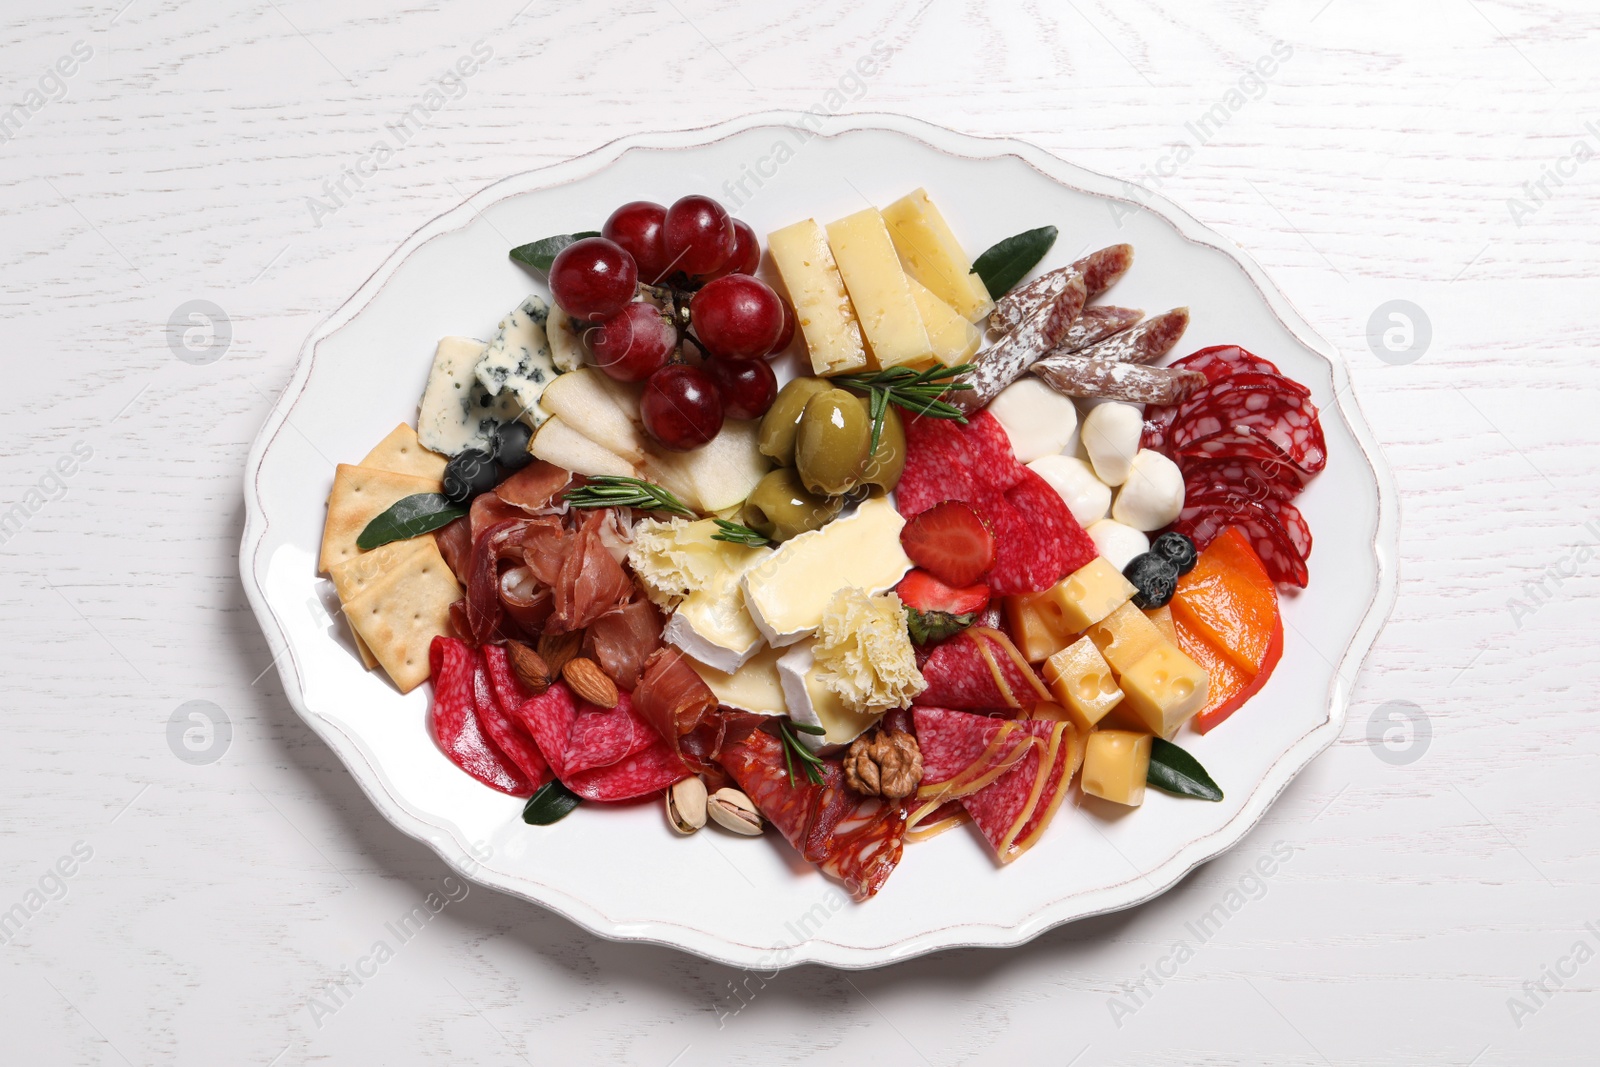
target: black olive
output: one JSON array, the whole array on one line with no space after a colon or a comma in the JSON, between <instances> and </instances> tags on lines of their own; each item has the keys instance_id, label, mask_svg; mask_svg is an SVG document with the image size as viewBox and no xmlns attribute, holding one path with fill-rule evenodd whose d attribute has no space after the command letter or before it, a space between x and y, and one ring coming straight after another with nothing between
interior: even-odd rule
<instances>
[{"instance_id":1,"label":"black olive","mask_svg":"<svg viewBox=\"0 0 1600 1067\"><path fill-rule=\"evenodd\" d=\"M1152 544L1150 551L1172 563L1180 575L1188 574L1196 564L1198 556L1194 542L1186 535L1176 532L1167 532L1157 537Z\"/></svg>"},{"instance_id":2,"label":"black olive","mask_svg":"<svg viewBox=\"0 0 1600 1067\"><path fill-rule=\"evenodd\" d=\"M475 496L493 489L497 482L494 458L487 452L476 449L468 449L453 457L446 466L442 480L443 493L451 503L459 505L468 504Z\"/></svg>"},{"instance_id":3,"label":"black olive","mask_svg":"<svg viewBox=\"0 0 1600 1067\"><path fill-rule=\"evenodd\" d=\"M1168 604L1174 595L1179 574L1175 565L1169 560L1151 551L1136 556L1124 569L1123 575L1138 589L1131 601L1140 609L1156 609Z\"/></svg>"},{"instance_id":4,"label":"black olive","mask_svg":"<svg viewBox=\"0 0 1600 1067\"><path fill-rule=\"evenodd\" d=\"M520 470L531 462L533 458L528 449L532 434L531 430L521 422L500 423L495 432L492 441L492 449L495 461L508 471Z\"/></svg>"}]
</instances>

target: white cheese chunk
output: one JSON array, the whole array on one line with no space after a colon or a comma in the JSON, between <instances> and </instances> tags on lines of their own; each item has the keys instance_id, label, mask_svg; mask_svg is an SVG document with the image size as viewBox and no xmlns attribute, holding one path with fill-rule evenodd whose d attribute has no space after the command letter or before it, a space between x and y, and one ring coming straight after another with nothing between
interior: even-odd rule
<instances>
[{"instance_id":1,"label":"white cheese chunk","mask_svg":"<svg viewBox=\"0 0 1600 1067\"><path fill-rule=\"evenodd\" d=\"M474 372L486 349L484 342L462 337L447 337L440 340L420 404L417 427L419 440L425 448L451 457L471 448L487 450L496 424L516 419L521 408L512 395L492 396L477 379Z\"/></svg>"},{"instance_id":2,"label":"white cheese chunk","mask_svg":"<svg viewBox=\"0 0 1600 1067\"><path fill-rule=\"evenodd\" d=\"M1134 457L1138 451L1143 428L1142 408L1138 405L1119 402L1107 402L1096 405L1085 417L1082 428L1082 444L1098 477L1109 486L1121 486L1126 479Z\"/></svg>"},{"instance_id":3,"label":"white cheese chunk","mask_svg":"<svg viewBox=\"0 0 1600 1067\"><path fill-rule=\"evenodd\" d=\"M1177 519L1183 507L1185 490L1182 472L1173 461L1155 450L1142 449L1134 456L1127 479L1118 491L1111 512L1112 519L1138 530L1148 532L1158 530Z\"/></svg>"},{"instance_id":4,"label":"white cheese chunk","mask_svg":"<svg viewBox=\"0 0 1600 1067\"><path fill-rule=\"evenodd\" d=\"M787 715L788 710L778 669L779 658L784 651L766 648L758 652L734 672L724 672L690 659L690 665L702 678L722 705L757 714L774 716Z\"/></svg>"},{"instance_id":5,"label":"white cheese chunk","mask_svg":"<svg viewBox=\"0 0 1600 1067\"><path fill-rule=\"evenodd\" d=\"M769 643L777 648L795 643L815 632L836 592L850 586L871 594L892 588L913 566L898 541L904 522L885 497L864 501L854 514L784 542L770 557L744 575L747 609Z\"/></svg>"},{"instance_id":6,"label":"white cheese chunk","mask_svg":"<svg viewBox=\"0 0 1600 1067\"><path fill-rule=\"evenodd\" d=\"M555 365L545 331L549 307L537 296L530 296L503 318L475 370L475 377L489 395L499 397L509 392L519 407L518 416L532 428L537 428L549 415L538 405L545 386L561 372Z\"/></svg>"},{"instance_id":7,"label":"white cheese chunk","mask_svg":"<svg viewBox=\"0 0 1600 1067\"><path fill-rule=\"evenodd\" d=\"M715 564L710 577L682 601L664 627L661 638L699 661L724 672L737 671L763 645L763 636L745 608L741 579L748 569L771 555L771 549L717 541L712 551Z\"/></svg>"},{"instance_id":8,"label":"white cheese chunk","mask_svg":"<svg viewBox=\"0 0 1600 1067\"><path fill-rule=\"evenodd\" d=\"M545 325L546 337L550 347L552 360L558 372L567 372L576 370L585 364L586 352L576 324L566 312L557 305L550 309Z\"/></svg>"},{"instance_id":9,"label":"white cheese chunk","mask_svg":"<svg viewBox=\"0 0 1600 1067\"><path fill-rule=\"evenodd\" d=\"M826 745L845 744L859 736L876 723L887 709L852 711L836 693L823 684L815 664L812 641L803 641L786 651L776 663L789 716L797 722L823 728L822 735L795 732L800 741L814 751Z\"/></svg>"},{"instance_id":10,"label":"white cheese chunk","mask_svg":"<svg viewBox=\"0 0 1600 1067\"><path fill-rule=\"evenodd\" d=\"M1025 464L1042 457L1059 454L1072 443L1078 430L1078 410L1073 400L1057 392L1037 377L1025 376L999 393L990 403L988 409L1005 430L1017 458Z\"/></svg>"},{"instance_id":11,"label":"white cheese chunk","mask_svg":"<svg viewBox=\"0 0 1600 1067\"><path fill-rule=\"evenodd\" d=\"M1104 519L1088 526L1086 530L1100 554L1119 571L1123 570L1133 558L1149 550L1150 542L1145 533L1111 519Z\"/></svg>"},{"instance_id":12,"label":"white cheese chunk","mask_svg":"<svg viewBox=\"0 0 1600 1067\"><path fill-rule=\"evenodd\" d=\"M1064 455L1048 455L1030 462L1027 466L1041 476L1062 498L1078 523L1085 528L1107 516L1112 497L1112 490L1098 479L1089 463L1076 457Z\"/></svg>"},{"instance_id":13,"label":"white cheese chunk","mask_svg":"<svg viewBox=\"0 0 1600 1067\"><path fill-rule=\"evenodd\" d=\"M906 614L900 598L894 592L871 596L856 588L839 589L824 615L812 645L820 682L854 711L910 706L914 696L928 687L916 664L915 651L908 632Z\"/></svg>"}]
</instances>

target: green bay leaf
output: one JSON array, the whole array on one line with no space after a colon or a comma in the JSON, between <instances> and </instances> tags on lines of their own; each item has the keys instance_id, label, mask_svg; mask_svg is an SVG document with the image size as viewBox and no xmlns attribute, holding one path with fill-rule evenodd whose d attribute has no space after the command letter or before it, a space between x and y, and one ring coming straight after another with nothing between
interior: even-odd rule
<instances>
[{"instance_id":1,"label":"green bay leaf","mask_svg":"<svg viewBox=\"0 0 1600 1067\"><path fill-rule=\"evenodd\" d=\"M441 493L424 493L405 497L371 520L357 538L357 547L365 552L394 541L412 538L434 531L467 514L467 509L450 503Z\"/></svg>"},{"instance_id":2,"label":"green bay leaf","mask_svg":"<svg viewBox=\"0 0 1600 1067\"><path fill-rule=\"evenodd\" d=\"M551 236L512 249L509 254L512 259L542 272L548 272L557 254L569 245L580 239L601 236L597 231L581 231L576 233Z\"/></svg>"},{"instance_id":3,"label":"green bay leaf","mask_svg":"<svg viewBox=\"0 0 1600 1067\"><path fill-rule=\"evenodd\" d=\"M1222 801L1224 794L1200 763L1182 747L1156 736L1152 741L1151 757L1147 775L1147 783L1170 793L1212 801Z\"/></svg>"},{"instance_id":4,"label":"green bay leaf","mask_svg":"<svg viewBox=\"0 0 1600 1067\"><path fill-rule=\"evenodd\" d=\"M567 816L581 803L581 798L569 790L558 780L553 780L537 790L529 799L525 805L522 817L524 822L531 825L550 825Z\"/></svg>"},{"instance_id":5,"label":"green bay leaf","mask_svg":"<svg viewBox=\"0 0 1600 1067\"><path fill-rule=\"evenodd\" d=\"M991 297L997 300L1008 292L1040 262L1054 244L1058 231L1055 226L1046 226L1023 232L1000 241L985 251L974 262L971 272L979 274Z\"/></svg>"}]
</instances>

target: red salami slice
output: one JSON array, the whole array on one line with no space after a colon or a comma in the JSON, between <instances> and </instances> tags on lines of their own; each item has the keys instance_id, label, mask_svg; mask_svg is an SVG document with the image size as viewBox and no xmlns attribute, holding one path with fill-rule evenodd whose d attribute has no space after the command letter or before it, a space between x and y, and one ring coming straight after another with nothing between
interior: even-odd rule
<instances>
[{"instance_id":1,"label":"red salami slice","mask_svg":"<svg viewBox=\"0 0 1600 1067\"><path fill-rule=\"evenodd\" d=\"M1172 458L1175 454L1170 445L1171 428L1178 414L1178 405L1147 406L1140 445L1141 449L1150 449Z\"/></svg>"},{"instance_id":2,"label":"red salami slice","mask_svg":"<svg viewBox=\"0 0 1600 1067\"><path fill-rule=\"evenodd\" d=\"M564 782L568 776L566 761L567 742L577 715L577 703L570 690L564 683L557 682L549 687L544 693L534 697L520 705L516 713L522 721L556 776Z\"/></svg>"},{"instance_id":3,"label":"red salami slice","mask_svg":"<svg viewBox=\"0 0 1600 1067\"><path fill-rule=\"evenodd\" d=\"M475 709L481 731L537 788L553 777L547 763L519 718L513 713L532 695L523 688L512 672L503 646L491 645L482 649L474 674Z\"/></svg>"},{"instance_id":4,"label":"red salami slice","mask_svg":"<svg viewBox=\"0 0 1600 1067\"><path fill-rule=\"evenodd\" d=\"M1058 767L1063 735L1071 728L1069 723L1037 720L1018 724L1029 731L1039 742L1013 769L979 792L964 798L962 802L1001 863L1008 863L1020 855L1042 831L1043 826L1035 826L1032 839L1023 844L1023 836L1054 778L1054 788L1047 812L1042 814L1045 824L1054 811L1064 787L1061 779L1065 769Z\"/></svg>"},{"instance_id":5,"label":"red salami slice","mask_svg":"<svg viewBox=\"0 0 1600 1067\"><path fill-rule=\"evenodd\" d=\"M974 500L982 494L971 452L961 426L951 421L924 417L907 417L904 421L907 443L907 460L895 492L897 510L907 519L944 500Z\"/></svg>"},{"instance_id":6,"label":"red salami slice","mask_svg":"<svg viewBox=\"0 0 1600 1067\"><path fill-rule=\"evenodd\" d=\"M1283 398L1286 403L1307 399L1308 393L1296 383L1280 375L1254 372L1241 372L1208 384L1195 390L1180 404L1178 417L1180 421L1205 410L1218 398L1249 391L1261 391Z\"/></svg>"},{"instance_id":7,"label":"red salami slice","mask_svg":"<svg viewBox=\"0 0 1600 1067\"><path fill-rule=\"evenodd\" d=\"M968 446L970 463L974 469L978 487L989 492L1004 492L1021 482L1031 473L1016 457L1008 435L997 419L986 410L968 417L968 422L960 431Z\"/></svg>"},{"instance_id":8,"label":"red salami slice","mask_svg":"<svg viewBox=\"0 0 1600 1067\"><path fill-rule=\"evenodd\" d=\"M819 786L798 775L791 785L780 740L760 728L760 716L730 716L727 738L718 759L762 814L798 852L828 875L842 882L856 900L867 900L880 889L902 856L907 812L901 803L860 796L846 786L840 763L826 759L820 771L823 781Z\"/></svg>"},{"instance_id":9,"label":"red salami slice","mask_svg":"<svg viewBox=\"0 0 1600 1067\"><path fill-rule=\"evenodd\" d=\"M1069 574L1092 561L1098 554L1092 541L1071 514L1060 495L1043 478L1028 468L1020 468L1020 477L1001 499L978 503L978 510L989 520L996 536L997 558L986 580L994 596L1037 592L1051 587Z\"/></svg>"},{"instance_id":10,"label":"red salami slice","mask_svg":"<svg viewBox=\"0 0 1600 1067\"><path fill-rule=\"evenodd\" d=\"M1304 472L1311 474L1321 470L1326 462L1326 449L1316 408L1304 397L1285 397L1263 390L1245 390L1214 396L1203 409L1179 417L1172 428L1171 443L1180 454L1232 455L1230 448L1235 442L1262 440L1274 447Z\"/></svg>"},{"instance_id":11,"label":"red salami slice","mask_svg":"<svg viewBox=\"0 0 1600 1067\"><path fill-rule=\"evenodd\" d=\"M585 771L610 766L649 747L659 739L659 734L634 711L628 693L619 691L619 702L615 709L603 709L580 701L567 742L565 761L567 775L577 775Z\"/></svg>"},{"instance_id":12,"label":"red salami slice","mask_svg":"<svg viewBox=\"0 0 1600 1067\"><path fill-rule=\"evenodd\" d=\"M1027 821L1015 838L1014 851L1018 855L1030 848L1040 839L1062 804L1080 760L1079 746L1083 743L1070 723L1055 723L1056 728L1043 741L1046 747L1044 756L1049 759L1049 768L1045 784Z\"/></svg>"},{"instance_id":13,"label":"red salami slice","mask_svg":"<svg viewBox=\"0 0 1600 1067\"><path fill-rule=\"evenodd\" d=\"M942 708L918 707L913 710L914 730L923 759L924 774L917 792L917 799L924 804L958 798L977 791L1006 771L1024 756L1032 734L1020 728L1019 721ZM926 822L932 818L931 811L919 821Z\"/></svg>"},{"instance_id":14,"label":"red salami slice","mask_svg":"<svg viewBox=\"0 0 1600 1067\"><path fill-rule=\"evenodd\" d=\"M1236 505L1201 502L1186 505L1172 528L1189 536L1201 550L1208 545L1228 526L1236 526L1250 542L1271 578L1278 583L1304 587L1308 578L1305 561L1297 552L1290 537L1273 512L1263 505L1247 501Z\"/></svg>"},{"instance_id":15,"label":"red salami slice","mask_svg":"<svg viewBox=\"0 0 1600 1067\"><path fill-rule=\"evenodd\" d=\"M618 802L649 797L688 777L690 772L684 763L653 732L650 744L610 765L570 774L563 782L570 790L588 800L602 802Z\"/></svg>"},{"instance_id":16,"label":"red salami slice","mask_svg":"<svg viewBox=\"0 0 1600 1067\"><path fill-rule=\"evenodd\" d=\"M434 697L429 716L430 730L442 750L457 766L477 780L499 791L515 796L531 796L535 785L482 734L476 710L475 679L479 664L478 654L466 642L438 635L430 645L430 664L434 687Z\"/></svg>"},{"instance_id":17,"label":"red salami slice","mask_svg":"<svg viewBox=\"0 0 1600 1067\"><path fill-rule=\"evenodd\" d=\"M1252 372L1282 376L1276 365L1238 346L1230 345L1206 348L1175 361L1172 365L1201 372L1213 383L1240 373ZM1306 387L1288 378L1283 378L1288 391L1309 398L1310 392Z\"/></svg>"},{"instance_id":18,"label":"red salami slice","mask_svg":"<svg viewBox=\"0 0 1600 1067\"><path fill-rule=\"evenodd\" d=\"M1228 458L1206 459L1188 458L1182 467L1187 496L1198 492L1209 483L1241 488L1246 496L1258 499L1270 498L1290 501L1303 490L1306 477L1291 464L1280 460L1260 460L1248 458Z\"/></svg>"},{"instance_id":19,"label":"red salami slice","mask_svg":"<svg viewBox=\"0 0 1600 1067\"><path fill-rule=\"evenodd\" d=\"M1302 562L1308 560L1312 550L1313 540L1310 528L1303 515L1290 501L1272 499L1265 502L1283 527Z\"/></svg>"},{"instance_id":20,"label":"red salami slice","mask_svg":"<svg viewBox=\"0 0 1600 1067\"><path fill-rule=\"evenodd\" d=\"M917 706L967 710L1030 710L1041 700L1051 699L1042 682L1003 633L985 628L971 627L960 634L936 645L921 668L928 687L913 700Z\"/></svg>"}]
</instances>

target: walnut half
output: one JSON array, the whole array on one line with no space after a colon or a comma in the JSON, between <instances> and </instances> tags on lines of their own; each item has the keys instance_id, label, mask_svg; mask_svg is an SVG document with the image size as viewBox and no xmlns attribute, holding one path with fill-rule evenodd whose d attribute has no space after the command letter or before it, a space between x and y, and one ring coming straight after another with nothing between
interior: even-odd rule
<instances>
[{"instance_id":1,"label":"walnut half","mask_svg":"<svg viewBox=\"0 0 1600 1067\"><path fill-rule=\"evenodd\" d=\"M923 761L917 741L910 733L899 730L877 730L858 738L851 744L843 763L847 784L861 794L895 799L907 797L914 793L923 776Z\"/></svg>"}]
</instances>

